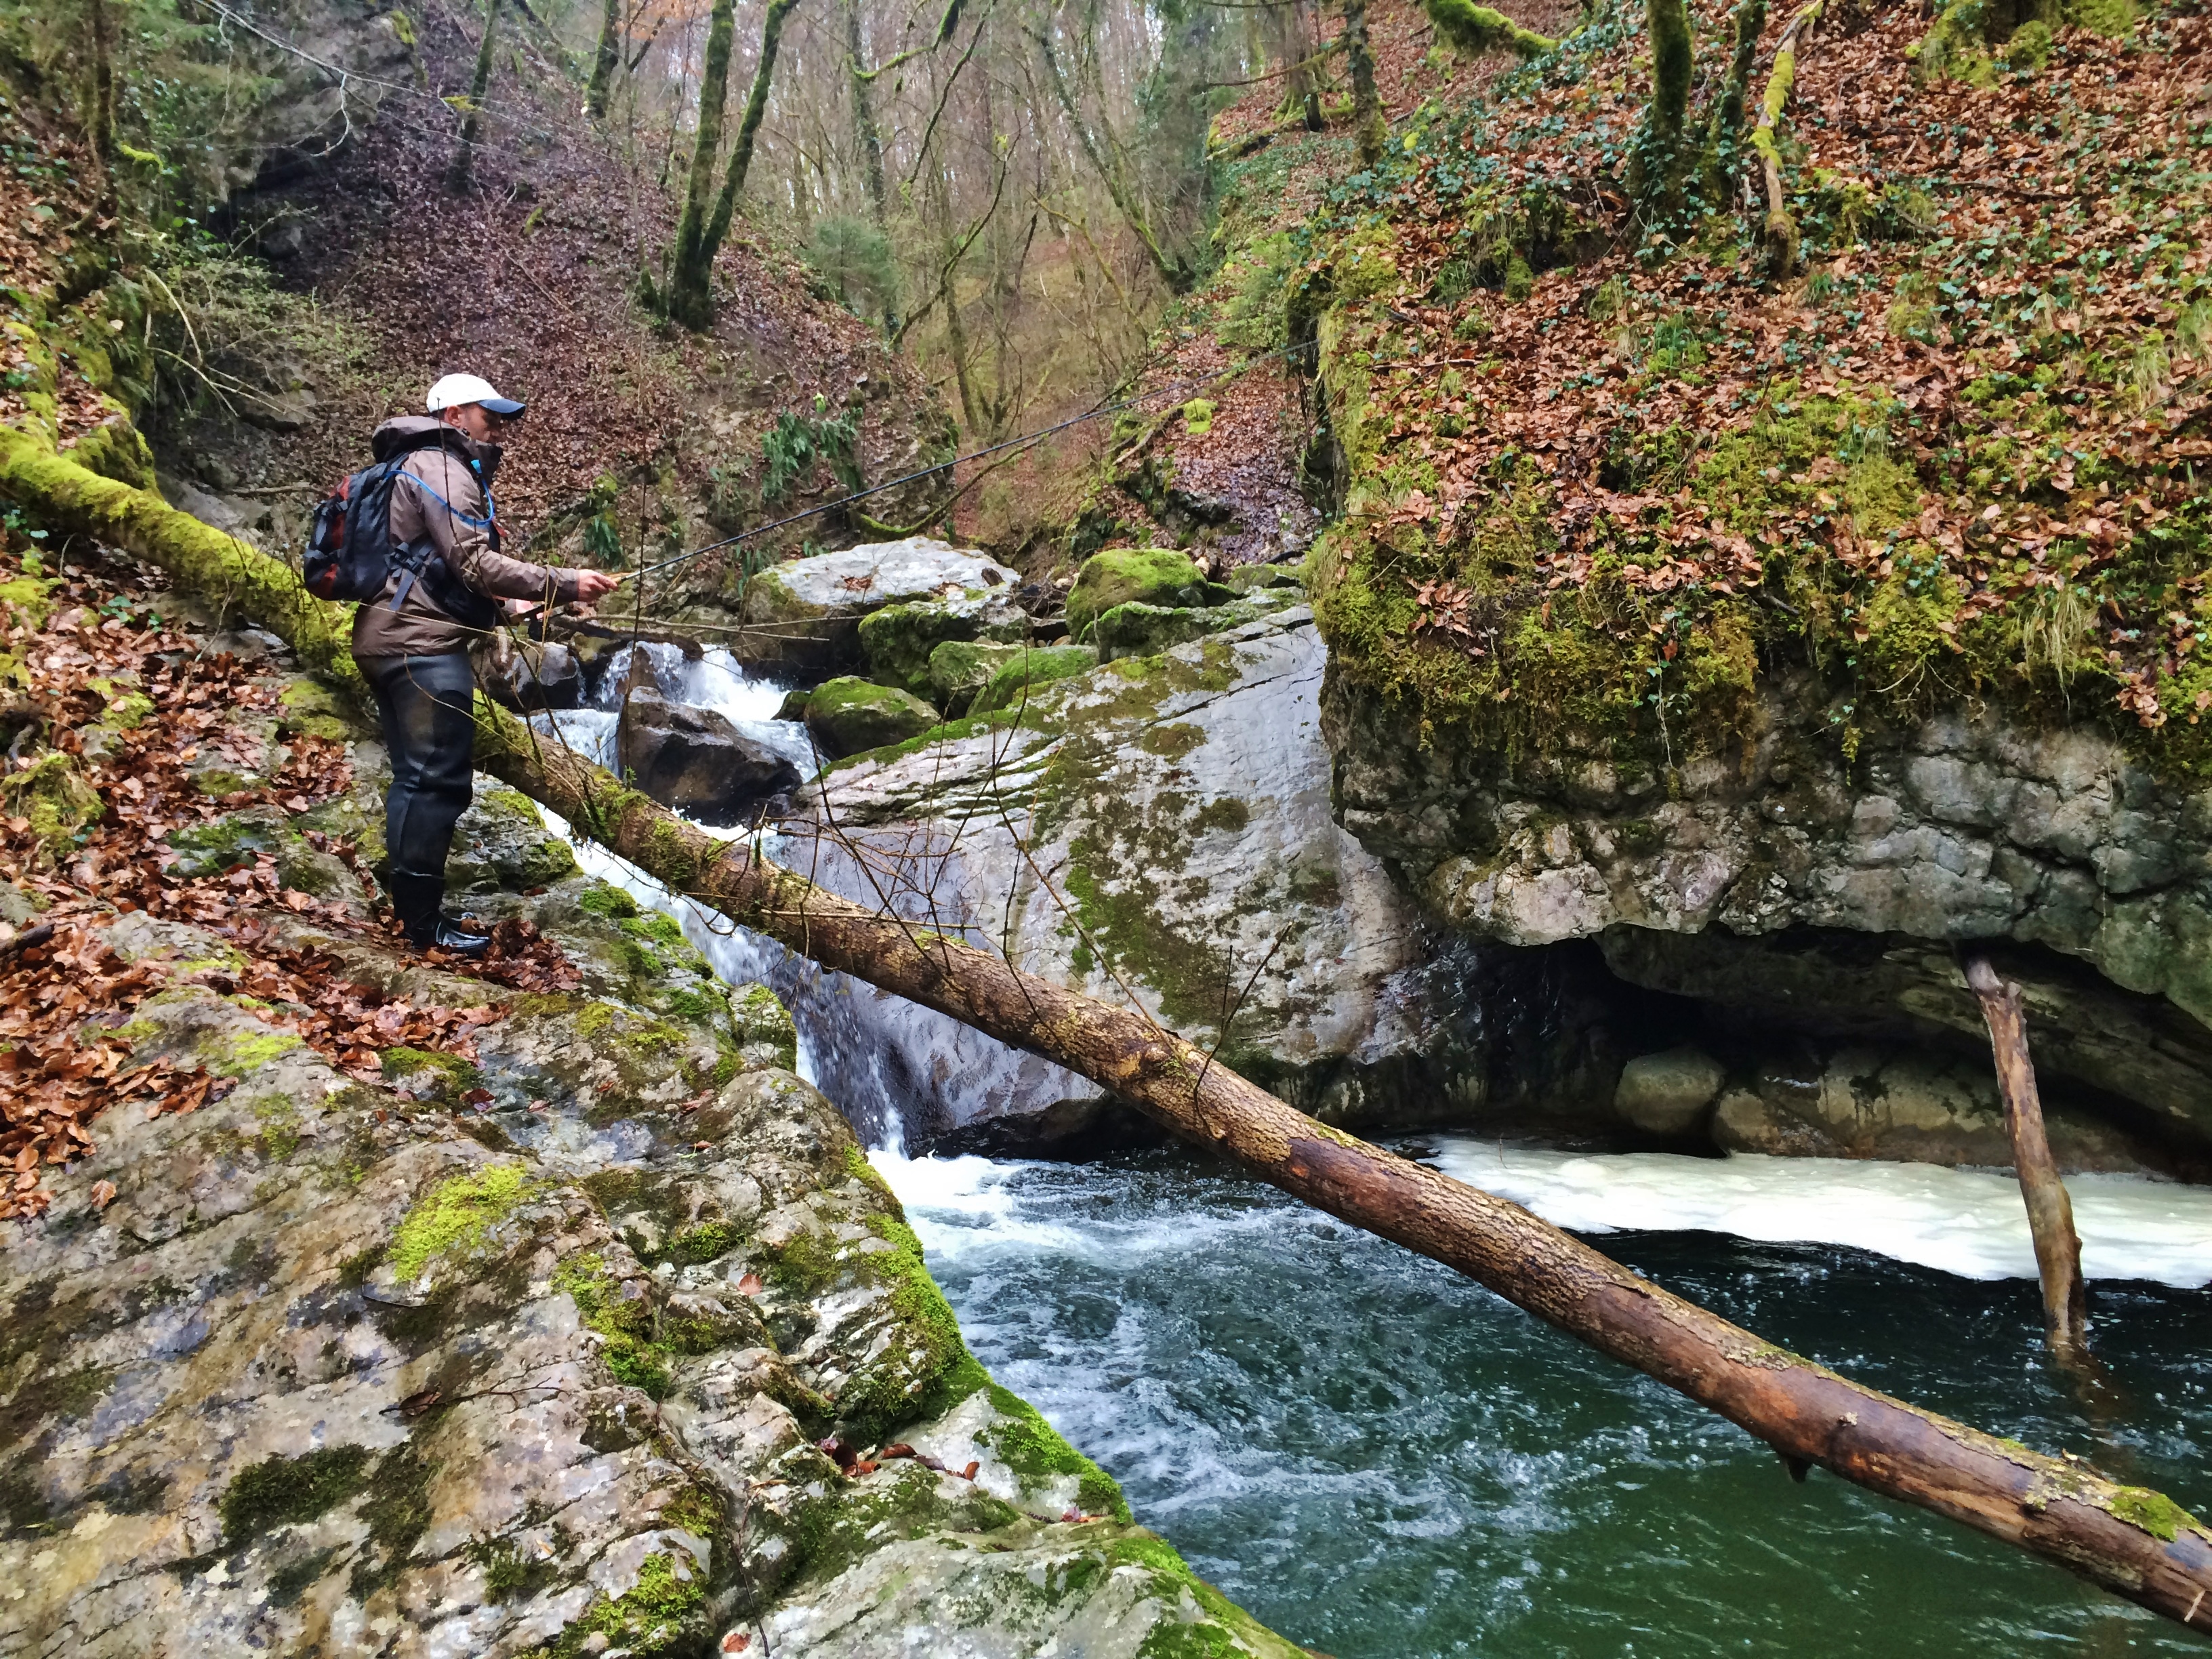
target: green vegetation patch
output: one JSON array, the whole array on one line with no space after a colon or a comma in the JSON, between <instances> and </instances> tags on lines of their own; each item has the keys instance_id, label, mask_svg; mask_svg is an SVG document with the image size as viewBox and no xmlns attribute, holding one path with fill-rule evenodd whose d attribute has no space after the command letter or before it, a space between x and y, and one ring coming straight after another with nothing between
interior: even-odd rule
<instances>
[{"instance_id":1,"label":"green vegetation patch","mask_svg":"<svg viewBox=\"0 0 2212 1659\"><path fill-rule=\"evenodd\" d=\"M1001 1419L977 1437L1026 1484L1072 1475L1079 1478L1078 1499L1082 1510L1127 1522L1131 1514L1117 1481L1071 1445L1030 1403L994 1382L987 1385L990 1400Z\"/></svg>"},{"instance_id":2,"label":"green vegetation patch","mask_svg":"<svg viewBox=\"0 0 2212 1659\"><path fill-rule=\"evenodd\" d=\"M226 1544L234 1548L279 1527L307 1522L353 1498L362 1490L372 1455L366 1446L346 1445L313 1450L295 1456L273 1456L240 1470L217 1502Z\"/></svg>"},{"instance_id":3,"label":"green vegetation patch","mask_svg":"<svg viewBox=\"0 0 2212 1659\"><path fill-rule=\"evenodd\" d=\"M468 1253L481 1248L494 1228L528 1200L532 1189L523 1164L501 1163L444 1180L411 1206L395 1233L386 1258L400 1283L414 1283L434 1260L451 1253Z\"/></svg>"}]
</instances>

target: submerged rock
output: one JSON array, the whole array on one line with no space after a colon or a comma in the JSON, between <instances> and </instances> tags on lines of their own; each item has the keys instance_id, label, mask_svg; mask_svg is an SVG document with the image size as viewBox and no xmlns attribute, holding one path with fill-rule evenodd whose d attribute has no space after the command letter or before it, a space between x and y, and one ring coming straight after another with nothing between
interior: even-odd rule
<instances>
[{"instance_id":1,"label":"submerged rock","mask_svg":"<svg viewBox=\"0 0 2212 1659\"><path fill-rule=\"evenodd\" d=\"M617 765L647 794L709 825L739 823L765 801L799 786L799 770L787 757L744 734L727 719L714 710L672 702L653 691L632 690L623 706L616 732Z\"/></svg>"},{"instance_id":2,"label":"submerged rock","mask_svg":"<svg viewBox=\"0 0 2212 1659\"><path fill-rule=\"evenodd\" d=\"M508 708L526 711L570 709L580 705L586 688L582 660L568 646L555 641L527 644L517 649L504 671L480 672L479 681L487 693Z\"/></svg>"}]
</instances>

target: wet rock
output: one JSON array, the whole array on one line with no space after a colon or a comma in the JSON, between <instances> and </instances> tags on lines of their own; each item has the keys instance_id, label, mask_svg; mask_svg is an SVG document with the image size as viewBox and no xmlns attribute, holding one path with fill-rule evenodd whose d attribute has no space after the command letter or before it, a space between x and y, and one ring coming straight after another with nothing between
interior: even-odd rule
<instances>
[{"instance_id":1,"label":"wet rock","mask_svg":"<svg viewBox=\"0 0 2212 1659\"><path fill-rule=\"evenodd\" d=\"M872 678L922 698L930 696L932 657L939 646L949 641L983 641L1014 645L1027 638L1030 619L1003 587L945 599L889 605L862 618L859 627L860 645Z\"/></svg>"},{"instance_id":2,"label":"wet rock","mask_svg":"<svg viewBox=\"0 0 2212 1659\"><path fill-rule=\"evenodd\" d=\"M562 643L550 641L523 646L516 649L503 672L487 669L479 672L479 684L498 702L517 710L568 709L580 707L586 686L582 665L576 653Z\"/></svg>"},{"instance_id":3,"label":"wet rock","mask_svg":"<svg viewBox=\"0 0 2212 1659\"><path fill-rule=\"evenodd\" d=\"M1200 607L1229 597L1229 591L1212 583L1187 555L1171 549L1107 549L1086 561L1066 599L1066 618L1072 639L1084 641L1092 623L1105 611L1133 602L1165 608Z\"/></svg>"},{"instance_id":4,"label":"wet rock","mask_svg":"<svg viewBox=\"0 0 2212 1659\"><path fill-rule=\"evenodd\" d=\"M446 872L449 890L462 893L505 889L520 892L541 888L574 874L577 866L568 842L549 833L534 802L514 790L480 778L470 806L459 821Z\"/></svg>"},{"instance_id":5,"label":"wet rock","mask_svg":"<svg viewBox=\"0 0 2212 1659\"><path fill-rule=\"evenodd\" d=\"M1146 659L1121 660L1032 687L1019 719L884 759L862 757L824 777L838 831L816 837L810 816L786 820L789 860L834 890L873 905L878 890L854 863L854 848L890 872L912 919L1008 952L1022 968L1117 1003L1133 994L1170 1027L1221 1049L1239 1069L1332 1121L1368 1124L1459 1119L1520 1107L1604 1115L1620 1060L1585 1051L1589 996L1577 964L1504 975L1483 951L1427 931L1389 873L1329 817L1330 760L1320 736L1316 702L1327 653L1301 607ZM778 990L811 1001L810 1030L836 1033L811 1058L833 1089L890 1086L908 1146L1039 1152L1116 1132L1093 1084L860 984L792 972Z\"/></svg>"},{"instance_id":6,"label":"wet rock","mask_svg":"<svg viewBox=\"0 0 2212 1659\"><path fill-rule=\"evenodd\" d=\"M763 626L762 632L745 636L738 648L744 660L817 672L858 659L860 618L888 605L921 603L985 602L1001 592L1010 600L1020 584L1018 574L981 554L923 536L868 544L771 566L749 578L743 599L742 621Z\"/></svg>"},{"instance_id":7,"label":"wet rock","mask_svg":"<svg viewBox=\"0 0 2212 1659\"><path fill-rule=\"evenodd\" d=\"M1104 660L1157 654L1177 644L1241 627L1261 617L1303 603L1303 597L1293 588L1267 587L1247 598L1212 607L1164 607L1135 602L1118 605L1100 614L1085 635Z\"/></svg>"},{"instance_id":8,"label":"wet rock","mask_svg":"<svg viewBox=\"0 0 2212 1659\"><path fill-rule=\"evenodd\" d=\"M711 825L739 823L767 800L799 785L799 771L788 758L748 737L717 712L672 702L655 692L637 689L624 702L615 736L617 765L653 799Z\"/></svg>"},{"instance_id":9,"label":"wet rock","mask_svg":"<svg viewBox=\"0 0 2212 1659\"><path fill-rule=\"evenodd\" d=\"M804 715L807 729L825 755L836 758L903 742L939 723L937 709L907 692L850 676L827 681L811 692Z\"/></svg>"},{"instance_id":10,"label":"wet rock","mask_svg":"<svg viewBox=\"0 0 2212 1659\"><path fill-rule=\"evenodd\" d=\"M1614 1110L1626 1121L1650 1133L1672 1136L1686 1134L1696 1128L1723 1086L1725 1073L1719 1062L1695 1047L1686 1047L1637 1057L1625 1066L1614 1096Z\"/></svg>"}]
</instances>

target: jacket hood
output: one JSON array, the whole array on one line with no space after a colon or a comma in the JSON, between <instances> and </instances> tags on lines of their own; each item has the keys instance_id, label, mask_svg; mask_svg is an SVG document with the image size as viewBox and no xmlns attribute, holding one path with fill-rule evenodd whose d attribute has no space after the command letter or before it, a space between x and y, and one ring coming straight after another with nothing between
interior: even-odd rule
<instances>
[{"instance_id":1,"label":"jacket hood","mask_svg":"<svg viewBox=\"0 0 2212 1659\"><path fill-rule=\"evenodd\" d=\"M477 441L461 431L429 415L407 415L387 419L374 429L371 441L372 458L380 462L409 450L435 446L477 464L478 476L488 488L497 470L503 447Z\"/></svg>"}]
</instances>

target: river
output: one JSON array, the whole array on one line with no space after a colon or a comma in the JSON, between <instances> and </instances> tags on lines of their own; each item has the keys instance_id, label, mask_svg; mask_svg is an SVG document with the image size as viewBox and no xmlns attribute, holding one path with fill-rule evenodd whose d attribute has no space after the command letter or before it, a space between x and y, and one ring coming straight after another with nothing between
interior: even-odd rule
<instances>
[{"instance_id":1,"label":"river","mask_svg":"<svg viewBox=\"0 0 2212 1659\"><path fill-rule=\"evenodd\" d=\"M1012 1057L925 1012L799 963L768 942L701 914L592 844L577 844L584 866L678 917L726 978L773 982L800 1021L801 1068L847 1110L903 1200L977 1357L1122 1481L1136 1517L1170 1539L1200 1571L1277 1630L1335 1659L1755 1656L2197 1655L2203 1647L2175 1628L2017 1552L1826 1475L1794 1484L1768 1448L1684 1398L1563 1336L1459 1276L1176 1148L1076 1164L905 1158L898 1152L901 1096L987 1083ZM1577 1153L1431 1135L1403 1149L1533 1208L1672 1289L1869 1384L2046 1450L2070 1449L2205 1513L2212 1498L2212 1192L2120 1177L2077 1177L2071 1184L2093 1284L2093 1338L2121 1401L2109 1424L2092 1425L2045 1363L2026 1224L2008 1176L1917 1165ZM710 660L688 672L730 678L727 713L766 724L771 690ZM611 714L562 717L578 739L603 745Z\"/></svg>"}]
</instances>

